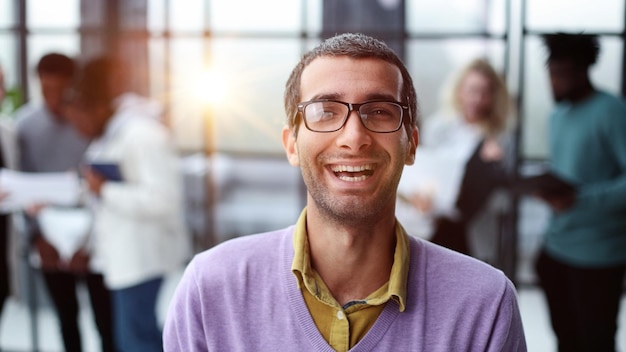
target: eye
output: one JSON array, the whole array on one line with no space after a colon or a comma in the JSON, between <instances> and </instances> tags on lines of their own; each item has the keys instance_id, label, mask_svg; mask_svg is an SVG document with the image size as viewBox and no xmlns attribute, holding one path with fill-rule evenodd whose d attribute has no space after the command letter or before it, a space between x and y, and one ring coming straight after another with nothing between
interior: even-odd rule
<instances>
[{"instance_id":1,"label":"eye","mask_svg":"<svg viewBox=\"0 0 626 352\"><path fill-rule=\"evenodd\" d=\"M335 118L338 114L336 110L330 109L326 109L324 110L319 112L319 120L324 120L331 119Z\"/></svg>"},{"instance_id":2,"label":"eye","mask_svg":"<svg viewBox=\"0 0 626 352\"><path fill-rule=\"evenodd\" d=\"M338 118L341 119L345 113L346 108L344 105L334 102L316 102L308 105L306 111L308 121L326 121L336 119Z\"/></svg>"},{"instance_id":3,"label":"eye","mask_svg":"<svg viewBox=\"0 0 626 352\"><path fill-rule=\"evenodd\" d=\"M361 114L366 116L368 118L374 118L381 119L394 118L398 113L398 109L395 105L387 103L373 103L362 106L361 110Z\"/></svg>"}]
</instances>

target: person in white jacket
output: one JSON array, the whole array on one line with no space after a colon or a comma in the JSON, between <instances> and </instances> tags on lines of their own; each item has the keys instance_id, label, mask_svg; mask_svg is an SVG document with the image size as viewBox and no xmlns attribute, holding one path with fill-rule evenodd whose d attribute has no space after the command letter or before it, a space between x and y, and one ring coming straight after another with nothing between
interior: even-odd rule
<instances>
[{"instance_id":1,"label":"person in white jacket","mask_svg":"<svg viewBox=\"0 0 626 352\"><path fill-rule=\"evenodd\" d=\"M87 167L82 171L92 196L95 213L94 232L94 249L100 259L106 283L112 292L115 341L118 351L162 351L161 335L156 314L156 305L161 283L168 272L181 266L188 257L189 249L183 218L182 178L179 172L177 155L167 129L159 120L161 112L159 104L133 93L124 93L123 79L127 78L117 60L103 57L87 62L83 68L69 100L71 120L82 133L95 139L86 152ZM111 179L89 165L95 163L104 163L118 166L121 180Z\"/></svg>"},{"instance_id":2,"label":"person in white jacket","mask_svg":"<svg viewBox=\"0 0 626 352\"><path fill-rule=\"evenodd\" d=\"M436 113L424 120L420 130L420 148L416 151L416 164L405 169L399 188L402 202L398 202L400 219L405 222L412 232L417 232L436 244L495 263L497 256L493 244L496 238L498 214L508 208L508 200L504 191L509 186L512 172L512 144L510 103L511 99L503 79L487 59L479 58L471 61L455 75L454 83L449 92L448 102ZM412 227L411 217L422 219L425 230L421 231Z\"/></svg>"}]
</instances>

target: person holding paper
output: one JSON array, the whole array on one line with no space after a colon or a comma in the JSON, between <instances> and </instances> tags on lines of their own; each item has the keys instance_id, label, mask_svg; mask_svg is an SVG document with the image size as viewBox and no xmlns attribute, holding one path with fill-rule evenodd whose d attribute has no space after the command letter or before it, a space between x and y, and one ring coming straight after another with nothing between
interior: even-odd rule
<instances>
[{"instance_id":1,"label":"person holding paper","mask_svg":"<svg viewBox=\"0 0 626 352\"><path fill-rule=\"evenodd\" d=\"M510 137L506 130L508 126L510 98L505 83L488 61L481 59L475 59L466 65L458 75L451 91L450 104L436 114L426 119L421 130L421 147L416 151L416 165L408 167L400 185L401 207L411 204L415 209L401 218L424 216L432 222L432 228L423 235L433 242L466 254L477 255L468 239L471 226L486 208L493 191L509 184L509 173L506 168L507 152ZM491 233L495 234L495 225L491 219ZM486 241L492 247L494 240Z\"/></svg>"},{"instance_id":2,"label":"person holding paper","mask_svg":"<svg viewBox=\"0 0 626 352\"><path fill-rule=\"evenodd\" d=\"M600 41L596 35L560 33L545 34L542 39L547 51L547 64L553 97L556 104L549 118L549 162L553 171L577 184L576 192L561 194L540 194L553 211L536 264L539 282L547 298L552 326L558 342L559 351L616 351L615 339L620 302L623 296L626 265L626 103L623 98L597 88L591 80L590 69L597 61L600 51Z\"/></svg>"},{"instance_id":3,"label":"person holding paper","mask_svg":"<svg viewBox=\"0 0 626 352\"><path fill-rule=\"evenodd\" d=\"M55 308L60 324L65 351L82 351L82 341L78 323L79 305L77 294L77 285L81 282L85 283L89 292L91 306L101 340L102 351L113 351L112 323L110 311L110 295L106 287L90 247L90 221L85 219L87 210L78 206L72 208L65 206L60 208L45 204L34 204L30 207L27 222L32 245L39 254L41 268L47 289ZM77 172L89 143L88 139L80 135L68 121L64 109L64 96L71 85L75 70L75 62L64 54L52 53L44 55L39 61L36 69L43 97L43 103L30 102L16 112L17 131L20 153L20 167L22 171L36 173L59 172Z\"/></svg>"},{"instance_id":4,"label":"person holding paper","mask_svg":"<svg viewBox=\"0 0 626 352\"><path fill-rule=\"evenodd\" d=\"M168 130L159 120L162 111L159 103L127 91L128 74L119 60L107 57L100 57L87 62L82 69L70 99L71 120L80 132L93 140L86 154L86 165L82 170L91 195L95 220L96 249L101 256L106 284L112 292L115 329L115 343L119 351L136 351L149 352L162 350L161 330L157 320L156 304L161 285L166 274L181 267L190 255L189 239L184 223L182 177L179 170L178 157ZM116 169L115 178L109 178L107 170Z\"/></svg>"}]
</instances>

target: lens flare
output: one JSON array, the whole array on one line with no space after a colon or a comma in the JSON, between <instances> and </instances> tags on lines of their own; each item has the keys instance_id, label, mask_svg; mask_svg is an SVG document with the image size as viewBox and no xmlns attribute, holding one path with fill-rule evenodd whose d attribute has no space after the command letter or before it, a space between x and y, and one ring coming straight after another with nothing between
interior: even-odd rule
<instances>
[{"instance_id":1,"label":"lens flare","mask_svg":"<svg viewBox=\"0 0 626 352\"><path fill-rule=\"evenodd\" d=\"M194 78L195 81L193 93L196 98L206 104L215 105L224 103L225 100L228 95L229 89L228 81L225 75L220 71L213 69L207 69Z\"/></svg>"}]
</instances>

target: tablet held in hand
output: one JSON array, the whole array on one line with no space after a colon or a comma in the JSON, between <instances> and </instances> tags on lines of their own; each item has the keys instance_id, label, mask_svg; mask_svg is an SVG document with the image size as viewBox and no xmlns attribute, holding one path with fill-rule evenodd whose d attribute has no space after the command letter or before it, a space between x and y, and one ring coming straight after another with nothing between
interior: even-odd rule
<instances>
[{"instance_id":1,"label":"tablet held in hand","mask_svg":"<svg viewBox=\"0 0 626 352\"><path fill-rule=\"evenodd\" d=\"M115 163L99 162L93 162L88 165L93 170L107 179L106 180L119 182L123 181L123 177L119 165Z\"/></svg>"}]
</instances>

